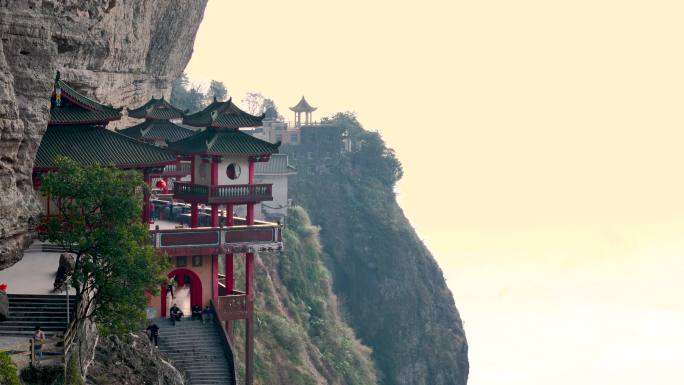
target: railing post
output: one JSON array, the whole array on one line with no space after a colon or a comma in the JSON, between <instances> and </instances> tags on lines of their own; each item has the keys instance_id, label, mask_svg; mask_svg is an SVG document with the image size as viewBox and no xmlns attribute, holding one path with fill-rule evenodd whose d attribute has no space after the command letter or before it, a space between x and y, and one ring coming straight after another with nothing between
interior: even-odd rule
<instances>
[{"instance_id":1,"label":"railing post","mask_svg":"<svg viewBox=\"0 0 684 385\"><path fill-rule=\"evenodd\" d=\"M34 366L35 364L35 348L34 339L32 338L29 340L30 344L30 366Z\"/></svg>"}]
</instances>

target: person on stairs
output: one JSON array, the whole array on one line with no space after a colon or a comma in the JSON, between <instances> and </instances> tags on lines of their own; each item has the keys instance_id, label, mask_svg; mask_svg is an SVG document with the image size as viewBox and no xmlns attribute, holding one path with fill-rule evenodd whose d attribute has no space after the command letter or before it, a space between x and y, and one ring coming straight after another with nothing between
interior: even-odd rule
<instances>
[{"instance_id":1,"label":"person on stairs","mask_svg":"<svg viewBox=\"0 0 684 385\"><path fill-rule=\"evenodd\" d=\"M202 312L202 322L203 324L206 322L213 322L213 312L209 305L207 305Z\"/></svg>"},{"instance_id":2,"label":"person on stairs","mask_svg":"<svg viewBox=\"0 0 684 385\"><path fill-rule=\"evenodd\" d=\"M35 355L39 358L42 358L43 354L42 349L42 347L45 342L46 336L45 338L45 333L42 331L40 326L36 326L34 330L33 340L34 348Z\"/></svg>"},{"instance_id":3,"label":"person on stairs","mask_svg":"<svg viewBox=\"0 0 684 385\"><path fill-rule=\"evenodd\" d=\"M154 321L151 321L151 322L147 328L147 330L149 337L151 343L154 343L155 346L158 347L158 342L159 328Z\"/></svg>"},{"instance_id":4,"label":"person on stairs","mask_svg":"<svg viewBox=\"0 0 684 385\"><path fill-rule=\"evenodd\" d=\"M196 304L192 306L192 320L201 320L202 318L202 310L200 306Z\"/></svg>"},{"instance_id":5,"label":"person on stairs","mask_svg":"<svg viewBox=\"0 0 684 385\"><path fill-rule=\"evenodd\" d=\"M183 312L179 309L175 303L174 303L170 309L170 317L173 325L175 326L175 321L180 321L183 315Z\"/></svg>"}]
</instances>

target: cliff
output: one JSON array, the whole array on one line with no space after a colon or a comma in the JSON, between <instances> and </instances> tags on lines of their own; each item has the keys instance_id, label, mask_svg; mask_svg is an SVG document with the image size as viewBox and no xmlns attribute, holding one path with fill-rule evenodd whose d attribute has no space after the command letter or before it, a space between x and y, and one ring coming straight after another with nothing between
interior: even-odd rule
<instances>
[{"instance_id":1,"label":"cliff","mask_svg":"<svg viewBox=\"0 0 684 385\"><path fill-rule=\"evenodd\" d=\"M336 298L332 292L330 274L323 262L318 228L312 225L306 211L299 206L290 210L283 236L286 247L284 253L261 253L256 260L256 285L255 310L257 315L255 341L255 383L266 385L369 385L377 383L375 369L370 357L370 350L359 342L340 314ZM237 328L235 347L240 372L244 372L243 329ZM238 275L242 277L242 268Z\"/></svg>"},{"instance_id":2,"label":"cliff","mask_svg":"<svg viewBox=\"0 0 684 385\"><path fill-rule=\"evenodd\" d=\"M439 267L402 212L395 199L394 184L402 175L401 167L393 152L386 147L377 133L365 131L351 114L339 114L329 122L347 129L353 144L354 152L331 151L329 145L303 145L286 148L300 173L291 182L290 196L307 209L313 222L321 227L321 238L326 263L332 273L334 289L349 323L362 343L370 347L383 385L466 385L468 375L467 344L459 313Z\"/></svg>"},{"instance_id":3,"label":"cliff","mask_svg":"<svg viewBox=\"0 0 684 385\"><path fill-rule=\"evenodd\" d=\"M195 34L203 16L206 0L148 0L111 0L107 1L85 0L0 0L0 269L6 268L21 258L23 248L30 240L30 231L38 208L33 192L31 177L34 157L47 124L49 109L49 97L56 70L60 70L63 78L98 100L117 106L142 104L152 96L169 95L171 83L182 72L190 58Z\"/></svg>"}]
</instances>

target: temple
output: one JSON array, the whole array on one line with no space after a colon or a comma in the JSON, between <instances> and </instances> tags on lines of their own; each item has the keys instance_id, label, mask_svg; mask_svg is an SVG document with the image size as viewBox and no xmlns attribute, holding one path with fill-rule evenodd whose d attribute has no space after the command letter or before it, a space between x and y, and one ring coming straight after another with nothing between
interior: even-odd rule
<instances>
[{"instance_id":1,"label":"temple","mask_svg":"<svg viewBox=\"0 0 684 385\"><path fill-rule=\"evenodd\" d=\"M39 188L42 174L56 170L55 160L59 155L71 158L84 165L97 163L142 173L146 182L151 187L155 179L165 181L175 167L188 166L177 172L171 188L160 189L159 193L145 196L141 221L150 224L151 242L156 249L170 258L171 266L167 274L169 284L162 285L160 296L148 295L148 318L167 317L172 303L176 303L189 316L191 306L212 307L220 323L223 338L232 339L234 321L245 321L245 384L253 382L254 296L254 262L256 253L283 250L281 224L256 220L255 206L273 199L272 183L256 183L256 166L270 160L278 151L280 143L270 143L242 132L239 128L262 126L263 116L253 116L243 111L229 100L224 102L215 101L203 110L188 116L163 99L153 99L137 109L128 109L129 116L145 120L140 124L115 132L106 128L109 122L121 118L121 108L104 105L81 94L60 78L57 74L52 92L49 125L38 151L33 172L34 187ZM38 262L41 269L56 267L60 251L43 247L27 251L26 258L16 265ZM23 285L12 282L13 287L31 287L31 291L20 295L44 295L52 293L52 283L37 282ZM282 156L270 167L262 168L264 175L275 176L294 172ZM244 287L236 287L235 262L244 263ZM52 215L50 197L43 200L46 215ZM65 330L63 325L53 324L47 332L56 333ZM244 208L245 217L234 216L236 208ZM183 125L195 128L190 129L171 122L181 118ZM12 274L12 268L2 272Z\"/></svg>"},{"instance_id":2,"label":"temple","mask_svg":"<svg viewBox=\"0 0 684 385\"><path fill-rule=\"evenodd\" d=\"M128 116L134 118L145 120L140 124L120 130L118 131L123 134L136 139L160 146L166 147L170 143L186 138L193 135L194 131L176 124L171 121L182 119L185 113L172 105L163 98L157 99L153 98L143 105L135 109L128 109Z\"/></svg>"}]
</instances>

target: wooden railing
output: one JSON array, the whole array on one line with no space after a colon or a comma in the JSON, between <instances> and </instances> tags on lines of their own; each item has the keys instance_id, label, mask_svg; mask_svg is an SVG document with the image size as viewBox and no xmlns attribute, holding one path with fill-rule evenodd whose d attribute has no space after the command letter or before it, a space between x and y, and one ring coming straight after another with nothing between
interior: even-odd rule
<instances>
[{"instance_id":1,"label":"wooden railing","mask_svg":"<svg viewBox=\"0 0 684 385\"><path fill-rule=\"evenodd\" d=\"M272 200L272 184L243 184L229 185L209 186L176 181L174 184L174 192L175 198L182 199L190 202L194 202L212 204L226 204L230 203L235 204L253 203Z\"/></svg>"},{"instance_id":2,"label":"wooden railing","mask_svg":"<svg viewBox=\"0 0 684 385\"><path fill-rule=\"evenodd\" d=\"M248 312L248 300L247 296L243 291L234 290L229 294L218 297L217 313L222 320L234 320L247 318Z\"/></svg>"}]
</instances>

